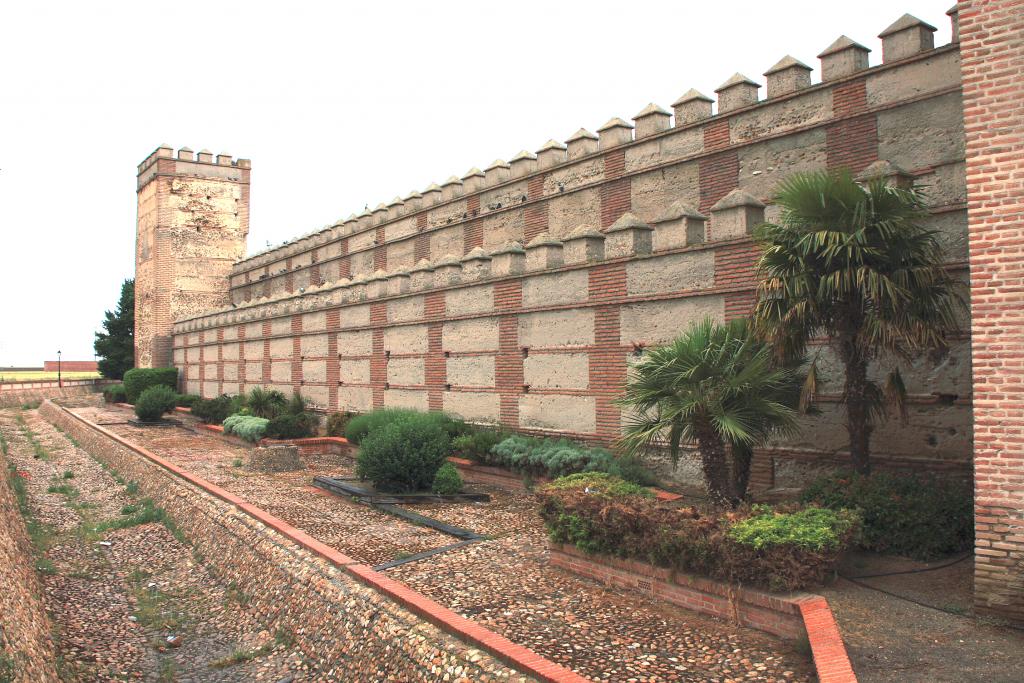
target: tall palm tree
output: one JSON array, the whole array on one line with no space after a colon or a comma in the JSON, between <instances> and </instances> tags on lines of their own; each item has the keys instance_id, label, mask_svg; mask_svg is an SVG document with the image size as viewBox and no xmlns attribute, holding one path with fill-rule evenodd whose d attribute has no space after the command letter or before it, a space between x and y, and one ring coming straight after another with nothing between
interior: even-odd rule
<instances>
[{"instance_id":1,"label":"tall palm tree","mask_svg":"<svg viewBox=\"0 0 1024 683\"><path fill-rule=\"evenodd\" d=\"M619 444L625 452L635 456L650 447L667 441L673 462L678 462L681 443L697 445L709 495L715 503L736 504L746 495L752 449L765 443L771 435L792 433L796 427L795 407L798 402L801 380L792 369L774 365L770 348L754 336L746 320L736 320L724 325L706 319L692 325L683 335L668 345L650 350L635 367L619 404L633 413Z\"/></svg>"},{"instance_id":2,"label":"tall palm tree","mask_svg":"<svg viewBox=\"0 0 1024 683\"><path fill-rule=\"evenodd\" d=\"M809 341L823 336L836 352L845 369L844 397L850 453L856 471L870 473L870 438L873 425L885 416L887 404L894 406L905 418L903 381L895 367L881 386L868 377L869 362L882 356L907 357L924 350L944 350L948 333L957 330L957 314L964 304L958 283L948 275L936 233L920 225L927 213L921 189L891 186L881 176L860 184L846 171L834 173L816 172L795 174L783 181L774 200L782 210L779 222L763 224L755 234L763 249L759 264L761 282L754 317L758 332L774 346L779 359L790 361L803 358ZM817 382L817 367L812 361L807 377L804 400L812 398Z\"/></svg>"}]
</instances>

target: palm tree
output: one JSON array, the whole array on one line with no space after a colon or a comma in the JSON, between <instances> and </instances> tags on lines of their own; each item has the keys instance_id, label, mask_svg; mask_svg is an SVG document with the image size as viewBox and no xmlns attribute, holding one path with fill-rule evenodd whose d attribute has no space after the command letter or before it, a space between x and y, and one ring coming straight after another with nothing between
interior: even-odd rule
<instances>
[{"instance_id":1,"label":"palm tree","mask_svg":"<svg viewBox=\"0 0 1024 683\"><path fill-rule=\"evenodd\" d=\"M763 445L771 435L792 433L796 427L796 406L799 396L801 380L792 369L774 365L770 348L754 337L747 321L742 319L722 325L706 319L692 325L683 335L670 344L650 350L635 367L619 404L633 413L619 444L623 451L635 456L650 447L667 442L673 462L678 463L680 444L695 444L699 453L709 495L714 502L735 505L746 495L752 449Z\"/></svg>"},{"instance_id":2,"label":"palm tree","mask_svg":"<svg viewBox=\"0 0 1024 683\"><path fill-rule=\"evenodd\" d=\"M247 398L246 405L253 416L269 419L273 419L283 412L288 403L284 394L277 390L267 390L261 387L254 387Z\"/></svg>"},{"instance_id":3,"label":"palm tree","mask_svg":"<svg viewBox=\"0 0 1024 683\"><path fill-rule=\"evenodd\" d=\"M964 305L957 283L948 274L935 232L920 226L927 213L921 189L893 187L880 176L859 185L847 171L834 173L816 172L795 174L783 181L774 200L781 209L780 222L762 224L755 234L763 249L759 264L759 295L754 314L757 331L775 348L779 360L792 361L803 358L810 340L822 337L833 347L845 369L844 393L851 458L857 472L870 473L870 435L877 420L884 419L887 403L905 417L903 382L897 367L891 371L882 387L868 377L868 364L882 356L907 357L920 351L945 349L946 335L957 329L957 314ZM817 367L812 360L802 401L811 400L817 384Z\"/></svg>"}]
</instances>

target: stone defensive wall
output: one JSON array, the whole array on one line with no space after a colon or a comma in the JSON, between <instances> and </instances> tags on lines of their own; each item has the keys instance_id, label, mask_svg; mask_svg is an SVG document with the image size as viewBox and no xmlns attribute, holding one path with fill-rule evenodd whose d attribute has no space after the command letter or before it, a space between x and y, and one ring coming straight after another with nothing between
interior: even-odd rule
<instances>
[{"instance_id":1,"label":"stone defensive wall","mask_svg":"<svg viewBox=\"0 0 1024 683\"><path fill-rule=\"evenodd\" d=\"M931 226L941 234L951 270L967 279L967 217L960 65L956 10L951 10L954 43L934 48L932 26L906 14L881 33L882 63L869 67L869 49L842 36L820 54L822 82L811 83L810 68L788 55L766 72L766 99L757 83L736 73L717 90L717 103L692 89L674 103L672 112L651 104L629 122L614 117L595 134L581 129L563 144L551 140L534 154L527 152L400 198L232 266L229 306L175 322L172 359L183 372L185 390L208 397L263 385L298 391L325 410L363 411L386 405L449 411L473 421L502 423L517 429L607 443L616 439L625 418L614 404L631 364L646 348L671 340L691 322L707 316L723 321L750 313L757 251L750 234L755 224L779 216L771 201L776 185L792 172L846 167L858 174L883 174L896 183L916 182L927 187ZM910 399L908 425L886 422L874 433L874 448L882 465L969 472L971 453L970 343L966 331L946 355L902 364ZM753 485L793 485L807 476L809 463L835 460L847 445L838 404L843 379L836 359L819 345L819 364L826 373L820 414L806 419L802 436L757 457ZM674 476L688 478L688 463Z\"/></svg>"},{"instance_id":2,"label":"stone defensive wall","mask_svg":"<svg viewBox=\"0 0 1024 683\"><path fill-rule=\"evenodd\" d=\"M43 589L34 565L35 556L13 491L9 483L9 463L0 454L0 658L9 653L10 661L0 663L0 672L4 671L4 665L13 670L15 683L30 683L59 680L56 669L56 648L51 636L52 628L46 613L43 597Z\"/></svg>"},{"instance_id":3,"label":"stone defensive wall","mask_svg":"<svg viewBox=\"0 0 1024 683\"><path fill-rule=\"evenodd\" d=\"M473 681L540 681L581 683L587 680L442 607L419 594L323 544L247 502L47 400L40 408L41 415L76 439L87 452L126 479L138 482L140 492L169 514L199 554L218 559L211 566L251 598L251 605L262 613L269 630L287 629L323 680L359 681L380 680L421 681L456 680L461 676Z\"/></svg>"}]
</instances>

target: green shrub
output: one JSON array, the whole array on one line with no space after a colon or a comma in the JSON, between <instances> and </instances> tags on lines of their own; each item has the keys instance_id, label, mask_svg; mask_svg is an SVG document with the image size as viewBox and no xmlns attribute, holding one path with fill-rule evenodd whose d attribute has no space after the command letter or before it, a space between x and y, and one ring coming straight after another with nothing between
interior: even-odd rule
<instances>
[{"instance_id":1,"label":"green shrub","mask_svg":"<svg viewBox=\"0 0 1024 683\"><path fill-rule=\"evenodd\" d=\"M246 400L246 405L253 416L269 419L272 419L282 413L288 401L282 392L275 390L267 390L260 387L256 387L251 390Z\"/></svg>"},{"instance_id":2,"label":"green shrub","mask_svg":"<svg viewBox=\"0 0 1024 683\"><path fill-rule=\"evenodd\" d=\"M254 443L259 442L263 437L270 421L264 418L254 416L240 415L236 414L227 417L223 422L224 432L228 434L234 434L246 440Z\"/></svg>"},{"instance_id":3,"label":"green shrub","mask_svg":"<svg viewBox=\"0 0 1024 683\"><path fill-rule=\"evenodd\" d=\"M164 385L154 385L145 389L138 398L134 407L137 417L143 421L154 422L160 420L165 413L172 410L176 406L177 396L174 390Z\"/></svg>"},{"instance_id":4,"label":"green shrub","mask_svg":"<svg viewBox=\"0 0 1024 683\"><path fill-rule=\"evenodd\" d=\"M106 387L103 391L103 395L106 402L111 403L123 403L127 401L127 395L126 390L123 384L114 384Z\"/></svg>"},{"instance_id":5,"label":"green shrub","mask_svg":"<svg viewBox=\"0 0 1024 683\"><path fill-rule=\"evenodd\" d=\"M639 484L652 485L655 481L653 476L635 457L617 457L606 449L581 446L566 439L539 439L515 434L492 447L488 462L534 476L546 476L554 478L582 472L606 472Z\"/></svg>"},{"instance_id":6,"label":"green shrub","mask_svg":"<svg viewBox=\"0 0 1024 683\"><path fill-rule=\"evenodd\" d=\"M129 402L134 404L139 398L144 390L150 387L160 385L176 390L178 382L178 368L171 367L169 368L136 368L129 370L124 374L123 383Z\"/></svg>"},{"instance_id":7,"label":"green shrub","mask_svg":"<svg viewBox=\"0 0 1024 683\"><path fill-rule=\"evenodd\" d=\"M369 432L362 440L357 458L356 472L360 478L369 479L380 491L407 492L427 490L431 485L439 468L443 465L451 447L450 436L437 418L429 414L411 412L403 416L395 417Z\"/></svg>"},{"instance_id":8,"label":"green shrub","mask_svg":"<svg viewBox=\"0 0 1024 683\"><path fill-rule=\"evenodd\" d=\"M863 521L860 544L864 549L902 555L924 560L969 549L973 544L973 491L967 482L929 477L901 476L880 472L867 476L846 472L840 472L817 480L804 490L802 500L835 510L845 509L858 510Z\"/></svg>"},{"instance_id":9,"label":"green shrub","mask_svg":"<svg viewBox=\"0 0 1024 683\"><path fill-rule=\"evenodd\" d=\"M454 438L452 444L456 455L478 462L487 464L491 464L491 450L511 435L506 431L483 428L474 428Z\"/></svg>"},{"instance_id":10,"label":"green shrub","mask_svg":"<svg viewBox=\"0 0 1024 683\"><path fill-rule=\"evenodd\" d=\"M463 485L463 481L457 469L452 463L446 462L436 471L432 486L432 492L439 495L453 495L459 493L462 489Z\"/></svg>"},{"instance_id":11,"label":"green shrub","mask_svg":"<svg viewBox=\"0 0 1024 683\"><path fill-rule=\"evenodd\" d=\"M811 507L789 513L776 512L765 506L755 506L753 516L738 522L729 530L730 537L737 542L760 550L771 546L788 544L816 551L835 549L856 525L856 516L845 510L837 511L824 508Z\"/></svg>"},{"instance_id":12,"label":"green shrub","mask_svg":"<svg viewBox=\"0 0 1024 683\"><path fill-rule=\"evenodd\" d=\"M859 522L856 513L793 507L774 510L765 506L704 515L693 508L679 508L659 502L647 489L607 474L587 473L561 478L539 490L540 512L552 541L571 544L586 552L629 558L676 570L708 576L717 580L763 586L773 590L792 590L818 584L829 575L842 551L850 544Z\"/></svg>"},{"instance_id":13,"label":"green shrub","mask_svg":"<svg viewBox=\"0 0 1024 683\"><path fill-rule=\"evenodd\" d=\"M439 412L423 413L412 410L400 408L383 408L352 417L347 424L345 431L345 436L351 443L360 444L366 435L394 421L399 420L411 415L416 416L423 416L423 419L435 423L448 434L450 439L466 432L468 428L462 421Z\"/></svg>"},{"instance_id":14,"label":"green shrub","mask_svg":"<svg viewBox=\"0 0 1024 683\"><path fill-rule=\"evenodd\" d=\"M198 395L190 394L185 394L183 395L179 395L177 402L177 407L186 407L191 409L194 404L202 398Z\"/></svg>"},{"instance_id":15,"label":"green shrub","mask_svg":"<svg viewBox=\"0 0 1024 683\"><path fill-rule=\"evenodd\" d=\"M352 416L349 412L337 412L328 415L325 427L325 432L327 436L342 437L345 435L347 425Z\"/></svg>"},{"instance_id":16,"label":"green shrub","mask_svg":"<svg viewBox=\"0 0 1024 683\"><path fill-rule=\"evenodd\" d=\"M204 424L221 424L228 416L239 413L244 408L244 398L239 396L230 397L225 394L212 399L200 399L194 402L191 409L192 415L200 419Z\"/></svg>"},{"instance_id":17,"label":"green shrub","mask_svg":"<svg viewBox=\"0 0 1024 683\"><path fill-rule=\"evenodd\" d=\"M266 437L272 439L292 439L307 438L315 435L315 431L319 421L315 414L304 412L298 414L284 413L270 420L266 428Z\"/></svg>"}]
</instances>

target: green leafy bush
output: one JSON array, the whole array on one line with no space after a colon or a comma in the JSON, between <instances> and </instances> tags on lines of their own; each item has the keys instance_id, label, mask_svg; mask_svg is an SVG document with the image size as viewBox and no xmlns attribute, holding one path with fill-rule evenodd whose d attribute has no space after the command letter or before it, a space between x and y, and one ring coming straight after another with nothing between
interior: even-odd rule
<instances>
[{"instance_id":1,"label":"green leafy bush","mask_svg":"<svg viewBox=\"0 0 1024 683\"><path fill-rule=\"evenodd\" d=\"M973 491L967 482L929 477L901 476L880 472L867 476L846 472L841 472L817 480L805 489L801 500L836 510L844 509L857 510L864 521L859 543L864 549L902 555L924 560L969 549L973 544Z\"/></svg>"},{"instance_id":2,"label":"green leafy bush","mask_svg":"<svg viewBox=\"0 0 1024 683\"><path fill-rule=\"evenodd\" d=\"M631 558L668 568L707 576L718 580L763 586L773 590L794 590L820 583L831 573L841 552L851 543L859 522L856 513L794 507L773 509L767 507L703 514L694 508L679 508L659 502L647 489L604 473L585 473L562 478L540 489L540 512L552 541L571 544L585 552Z\"/></svg>"},{"instance_id":3,"label":"green leafy bush","mask_svg":"<svg viewBox=\"0 0 1024 683\"><path fill-rule=\"evenodd\" d=\"M493 447L487 462L535 476L546 476L554 478L582 472L606 472L639 484L650 485L654 483L654 476L634 457L617 457L606 449L585 447L564 439L540 439L514 434Z\"/></svg>"},{"instance_id":4,"label":"green leafy bush","mask_svg":"<svg viewBox=\"0 0 1024 683\"><path fill-rule=\"evenodd\" d=\"M246 399L246 406L252 415L263 418L272 419L283 412L287 404L287 400L285 396L282 392L275 390L267 390L260 387L256 387L251 390Z\"/></svg>"},{"instance_id":5,"label":"green leafy bush","mask_svg":"<svg viewBox=\"0 0 1024 683\"><path fill-rule=\"evenodd\" d=\"M200 399L194 402L191 409L192 415L200 419L204 424L221 424L229 416L240 412L244 406L244 398L239 396L230 397L225 394L212 399Z\"/></svg>"},{"instance_id":6,"label":"green leafy bush","mask_svg":"<svg viewBox=\"0 0 1024 683\"><path fill-rule=\"evenodd\" d=\"M253 443L259 442L263 437L270 421L260 417L236 414L227 417L223 422L224 432L228 434L233 434Z\"/></svg>"},{"instance_id":7,"label":"green leafy bush","mask_svg":"<svg viewBox=\"0 0 1024 683\"><path fill-rule=\"evenodd\" d=\"M173 390L177 389L178 377L178 368L171 367L169 368L134 368L124 373L123 384L126 391L128 402L135 403L141 395L144 390L152 386L163 385Z\"/></svg>"},{"instance_id":8,"label":"green leafy bush","mask_svg":"<svg viewBox=\"0 0 1024 683\"><path fill-rule=\"evenodd\" d=\"M106 402L111 403L122 403L127 401L127 394L123 384L114 384L106 387L103 391L103 395Z\"/></svg>"},{"instance_id":9,"label":"green leafy bush","mask_svg":"<svg viewBox=\"0 0 1024 683\"><path fill-rule=\"evenodd\" d=\"M266 428L266 437L273 439L292 439L307 438L314 435L318 420L313 413L304 412L297 414L286 413L270 419Z\"/></svg>"},{"instance_id":10,"label":"green leafy bush","mask_svg":"<svg viewBox=\"0 0 1024 683\"><path fill-rule=\"evenodd\" d=\"M346 432L346 428L350 419L352 418L352 414L347 412L337 412L329 414L326 420L325 430L326 436L344 437Z\"/></svg>"},{"instance_id":11,"label":"green leafy bush","mask_svg":"<svg viewBox=\"0 0 1024 683\"><path fill-rule=\"evenodd\" d=\"M456 467L451 463L446 462L438 469L433 481L432 488L432 492L439 495L453 495L459 493L462 489L463 485L463 481Z\"/></svg>"},{"instance_id":12,"label":"green leafy bush","mask_svg":"<svg viewBox=\"0 0 1024 683\"><path fill-rule=\"evenodd\" d=\"M511 436L507 431L482 428L475 428L454 438L452 444L456 455L478 462L487 464L491 463L491 452L494 447Z\"/></svg>"},{"instance_id":13,"label":"green leafy bush","mask_svg":"<svg viewBox=\"0 0 1024 683\"><path fill-rule=\"evenodd\" d=\"M179 395L177 403L177 407L186 407L191 409L194 404L202 398L198 395L190 394L185 394L183 395Z\"/></svg>"},{"instance_id":14,"label":"green leafy bush","mask_svg":"<svg viewBox=\"0 0 1024 683\"><path fill-rule=\"evenodd\" d=\"M404 415L395 417L367 433L360 443L356 471L359 477L370 480L380 491L409 492L427 490L432 484L439 468L444 464L451 447L450 437L440 421L430 414L409 412Z\"/></svg>"},{"instance_id":15,"label":"green leafy bush","mask_svg":"<svg viewBox=\"0 0 1024 683\"><path fill-rule=\"evenodd\" d=\"M418 416L437 425L453 438L467 432L468 428L465 422L439 412L423 413L412 410L400 408L383 408L352 417L348 422L345 431L345 437L354 444L359 444L367 435L387 424L411 415Z\"/></svg>"},{"instance_id":16,"label":"green leafy bush","mask_svg":"<svg viewBox=\"0 0 1024 683\"><path fill-rule=\"evenodd\" d=\"M135 412L138 418L143 421L154 422L160 420L166 412L173 410L177 401L177 395L174 390L164 385L154 385L145 389L138 398L134 406Z\"/></svg>"}]
</instances>

